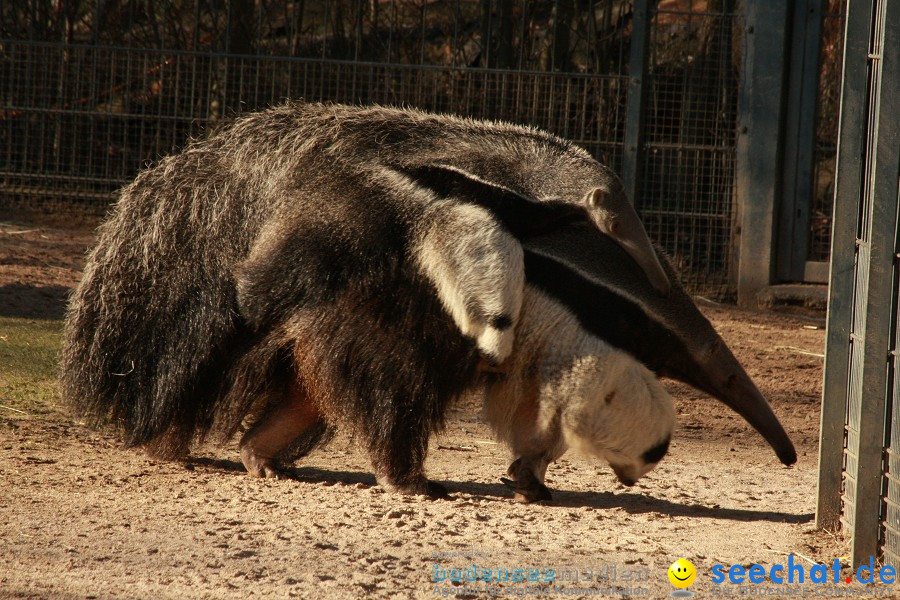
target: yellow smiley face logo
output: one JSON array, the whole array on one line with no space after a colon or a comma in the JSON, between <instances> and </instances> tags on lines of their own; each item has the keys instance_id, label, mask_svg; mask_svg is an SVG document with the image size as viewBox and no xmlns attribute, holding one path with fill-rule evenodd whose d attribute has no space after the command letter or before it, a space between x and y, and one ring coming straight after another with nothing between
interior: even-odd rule
<instances>
[{"instance_id":1,"label":"yellow smiley face logo","mask_svg":"<svg viewBox=\"0 0 900 600\"><path fill-rule=\"evenodd\" d=\"M670 566L667 573L669 579L673 586L680 588L687 588L696 580L696 570L693 564L689 561L685 559L679 559Z\"/></svg>"}]
</instances>

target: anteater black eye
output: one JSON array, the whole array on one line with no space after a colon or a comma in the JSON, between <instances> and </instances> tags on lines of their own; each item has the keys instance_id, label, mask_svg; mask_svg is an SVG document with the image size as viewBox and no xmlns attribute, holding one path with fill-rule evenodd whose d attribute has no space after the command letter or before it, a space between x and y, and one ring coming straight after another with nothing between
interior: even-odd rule
<instances>
[{"instance_id":1,"label":"anteater black eye","mask_svg":"<svg viewBox=\"0 0 900 600\"><path fill-rule=\"evenodd\" d=\"M512 326L512 318L508 315L502 314L504 315L495 316L490 319L490 325L494 328L502 331L507 329Z\"/></svg>"},{"instance_id":2,"label":"anteater black eye","mask_svg":"<svg viewBox=\"0 0 900 600\"><path fill-rule=\"evenodd\" d=\"M660 461L667 453L670 441L670 437L668 435L665 440L643 453L642 458L645 464L656 463Z\"/></svg>"}]
</instances>

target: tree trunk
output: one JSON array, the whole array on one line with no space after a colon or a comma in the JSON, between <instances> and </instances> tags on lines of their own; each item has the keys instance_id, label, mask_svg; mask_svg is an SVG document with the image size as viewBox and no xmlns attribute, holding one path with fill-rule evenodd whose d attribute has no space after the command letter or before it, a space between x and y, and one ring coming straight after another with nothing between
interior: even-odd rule
<instances>
[{"instance_id":1,"label":"tree trunk","mask_svg":"<svg viewBox=\"0 0 900 600\"><path fill-rule=\"evenodd\" d=\"M571 23L574 12L574 0L556 0L554 6L551 26L550 53L547 69L558 72L569 71L571 67L570 62L570 43Z\"/></svg>"},{"instance_id":2,"label":"tree trunk","mask_svg":"<svg viewBox=\"0 0 900 600\"><path fill-rule=\"evenodd\" d=\"M226 52L230 54L248 55L253 53L254 0L228 0L228 25L226 43Z\"/></svg>"}]
</instances>

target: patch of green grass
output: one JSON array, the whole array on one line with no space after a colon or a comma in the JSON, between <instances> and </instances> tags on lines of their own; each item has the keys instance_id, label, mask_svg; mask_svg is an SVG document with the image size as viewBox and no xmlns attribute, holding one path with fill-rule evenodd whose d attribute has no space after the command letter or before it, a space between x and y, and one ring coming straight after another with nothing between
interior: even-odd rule
<instances>
[{"instance_id":1,"label":"patch of green grass","mask_svg":"<svg viewBox=\"0 0 900 600\"><path fill-rule=\"evenodd\" d=\"M0 418L36 418L57 419L63 417L65 411L60 401L58 381L59 369L59 355L62 339L63 322L59 320L41 320L5 317L0 317Z\"/></svg>"}]
</instances>

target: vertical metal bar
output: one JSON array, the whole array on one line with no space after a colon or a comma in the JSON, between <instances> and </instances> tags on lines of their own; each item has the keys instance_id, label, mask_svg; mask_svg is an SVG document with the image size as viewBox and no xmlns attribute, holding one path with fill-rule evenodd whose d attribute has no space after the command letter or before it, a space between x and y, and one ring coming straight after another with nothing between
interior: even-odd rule
<instances>
[{"instance_id":1,"label":"vertical metal bar","mask_svg":"<svg viewBox=\"0 0 900 600\"><path fill-rule=\"evenodd\" d=\"M321 58L326 60L326 53L329 43L328 27L329 23L329 12L330 4L328 0L325 0L323 14L323 25L322 48Z\"/></svg>"},{"instance_id":2,"label":"vertical metal bar","mask_svg":"<svg viewBox=\"0 0 900 600\"><path fill-rule=\"evenodd\" d=\"M738 265L738 304L745 306L757 306L757 293L771 283L774 269L776 217L780 196L782 158L785 74L787 66L787 36L790 17L790 3L748 0L746 4L746 21L743 78L739 101L739 131L736 162L736 193L741 214Z\"/></svg>"},{"instance_id":3,"label":"vertical metal bar","mask_svg":"<svg viewBox=\"0 0 900 600\"><path fill-rule=\"evenodd\" d=\"M461 11L460 0L456 0L454 14L455 15L453 27L453 36L452 55L451 66L454 67L460 66L458 59L460 55L459 34L459 27L461 20ZM451 76L451 85L455 78Z\"/></svg>"},{"instance_id":4,"label":"vertical metal bar","mask_svg":"<svg viewBox=\"0 0 900 600\"><path fill-rule=\"evenodd\" d=\"M427 16L427 3L422 3L420 10L420 37L419 60L419 65L424 65L425 63L426 30Z\"/></svg>"},{"instance_id":5,"label":"vertical metal bar","mask_svg":"<svg viewBox=\"0 0 900 600\"><path fill-rule=\"evenodd\" d=\"M643 150L643 136L644 116L648 83L647 79L648 73L650 42L650 28L653 17L650 13L652 0L634 0L632 37L631 41L626 116L625 124L623 165L622 176L627 196L636 207L641 207L639 183Z\"/></svg>"},{"instance_id":6,"label":"vertical metal bar","mask_svg":"<svg viewBox=\"0 0 900 600\"><path fill-rule=\"evenodd\" d=\"M869 207L871 246L869 269L869 286L866 309L862 396L860 404L857 484L851 559L855 567L878 553L881 522L887 395L890 383L888 364L891 342L891 312L893 295L898 198L898 174L900 170L900 151L896 142L900 137L900 124L897 119L900 109L896 85L900 78L899 56L897 50L900 46L900 5L894 0L880 0L876 2L875 29L872 34L877 40L870 54L872 78L868 136L874 136L874 155L867 157L872 163Z\"/></svg>"},{"instance_id":7,"label":"vertical metal bar","mask_svg":"<svg viewBox=\"0 0 900 600\"><path fill-rule=\"evenodd\" d=\"M263 27L264 21L264 15L268 15L271 9L264 4L264 0L257 0L255 12L257 16L257 21L256 25L255 38L250 42L251 46L249 50L248 54L252 52L253 55L259 56L263 54L263 49L264 31ZM270 48L270 54L272 51Z\"/></svg>"},{"instance_id":8,"label":"vertical metal bar","mask_svg":"<svg viewBox=\"0 0 900 600\"><path fill-rule=\"evenodd\" d=\"M199 51L199 42L201 26L201 10L200 8L201 4L200 0L195 0L194 9L195 7L194 15L194 19L192 37L192 50ZM98 6L101 2L97 2Z\"/></svg>"},{"instance_id":9,"label":"vertical metal bar","mask_svg":"<svg viewBox=\"0 0 900 600\"><path fill-rule=\"evenodd\" d=\"M393 41L394 31L397 24L397 16L395 2L394 0L390 0L390 15L387 54L387 63L393 63Z\"/></svg>"},{"instance_id":10,"label":"vertical metal bar","mask_svg":"<svg viewBox=\"0 0 900 600\"><path fill-rule=\"evenodd\" d=\"M530 43L528 40L526 24L529 10L529 3L523 3L521 7L521 17L519 43L518 69L522 71L526 58L525 54L530 48Z\"/></svg>"},{"instance_id":11,"label":"vertical metal bar","mask_svg":"<svg viewBox=\"0 0 900 600\"><path fill-rule=\"evenodd\" d=\"M227 53L231 51L231 44L232 22L232 3L227 1L226 6L225 17L226 15L225 24L225 38L224 51Z\"/></svg>"},{"instance_id":12,"label":"vertical metal bar","mask_svg":"<svg viewBox=\"0 0 900 600\"><path fill-rule=\"evenodd\" d=\"M99 45L99 32L101 28L101 3L99 1L95 3L93 19L91 25L91 39L93 45Z\"/></svg>"},{"instance_id":13,"label":"vertical metal bar","mask_svg":"<svg viewBox=\"0 0 900 600\"><path fill-rule=\"evenodd\" d=\"M356 7L356 16L354 20L354 25L353 56L353 60L358 62L363 41L363 12L364 2L357 2ZM371 56L367 56L365 60L371 60Z\"/></svg>"},{"instance_id":14,"label":"vertical metal bar","mask_svg":"<svg viewBox=\"0 0 900 600\"><path fill-rule=\"evenodd\" d=\"M587 19L588 37L591 42L588 49L589 50L587 64L591 66L594 73L602 73L599 63L598 41L598 35L596 27L596 14L593 0L589 0L588 5L588 10L589 18Z\"/></svg>"},{"instance_id":15,"label":"vertical metal bar","mask_svg":"<svg viewBox=\"0 0 900 600\"><path fill-rule=\"evenodd\" d=\"M489 68L494 67L495 60L492 53L493 37L493 0L485 0L486 7L486 26L483 34L485 38L482 42L482 48L484 59L481 66Z\"/></svg>"},{"instance_id":16,"label":"vertical metal bar","mask_svg":"<svg viewBox=\"0 0 900 600\"><path fill-rule=\"evenodd\" d=\"M822 21L821 0L803 0L795 4L791 54L791 81L799 81L799 85L789 85L785 143L784 188L780 213L777 264L777 278L784 281L798 281L803 280L808 247L810 209L813 199L813 179L819 75L820 70Z\"/></svg>"},{"instance_id":17,"label":"vertical metal bar","mask_svg":"<svg viewBox=\"0 0 900 600\"><path fill-rule=\"evenodd\" d=\"M867 72L865 68L871 19L871 0L849 0L845 25L837 162L831 243L831 261L822 406L821 415L816 521L817 527L833 531L838 530L840 517L842 468L848 385L850 378L850 336L852 328L857 231L859 227L860 193L863 175L862 144L865 135Z\"/></svg>"},{"instance_id":18,"label":"vertical metal bar","mask_svg":"<svg viewBox=\"0 0 900 600\"><path fill-rule=\"evenodd\" d=\"M559 24L559 0L553 0L553 5L551 21L549 32L551 36L549 51L550 57L548 70L551 72L555 72L557 67L555 59L557 55L556 48L558 42Z\"/></svg>"}]
</instances>

